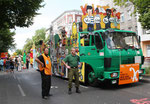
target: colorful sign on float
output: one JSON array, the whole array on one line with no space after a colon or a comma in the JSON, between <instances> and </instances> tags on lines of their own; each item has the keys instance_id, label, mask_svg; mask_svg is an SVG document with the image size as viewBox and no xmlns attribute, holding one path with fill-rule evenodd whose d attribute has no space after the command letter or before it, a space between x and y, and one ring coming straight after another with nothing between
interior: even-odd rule
<instances>
[{"instance_id":1,"label":"colorful sign on float","mask_svg":"<svg viewBox=\"0 0 150 104\"><path fill-rule=\"evenodd\" d=\"M2 53L1 54L1 58L8 58L8 52L4 52Z\"/></svg>"},{"instance_id":2,"label":"colorful sign on float","mask_svg":"<svg viewBox=\"0 0 150 104\"><path fill-rule=\"evenodd\" d=\"M83 6L81 6L82 13L83 11L82 20L82 30L85 31L91 31L103 29L114 28L120 29L120 12L117 12L117 10L113 8L111 8L108 6L103 6L97 5L95 9L93 4L92 6L86 4L83 8Z\"/></svg>"},{"instance_id":3,"label":"colorful sign on float","mask_svg":"<svg viewBox=\"0 0 150 104\"><path fill-rule=\"evenodd\" d=\"M140 81L139 80L139 64L122 64L124 65L120 65L120 74L119 81L119 85L132 83Z\"/></svg>"}]
</instances>

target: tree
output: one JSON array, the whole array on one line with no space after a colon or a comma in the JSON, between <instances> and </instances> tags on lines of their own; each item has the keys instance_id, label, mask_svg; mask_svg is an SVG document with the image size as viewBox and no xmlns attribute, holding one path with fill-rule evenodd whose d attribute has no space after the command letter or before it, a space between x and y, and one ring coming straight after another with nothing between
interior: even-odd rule
<instances>
[{"instance_id":1,"label":"tree","mask_svg":"<svg viewBox=\"0 0 150 104\"><path fill-rule=\"evenodd\" d=\"M3 52L7 52L9 48L10 49L11 48L15 48L14 37L12 37L16 34L13 32L12 32L8 29L0 29L0 53Z\"/></svg>"},{"instance_id":2,"label":"tree","mask_svg":"<svg viewBox=\"0 0 150 104\"><path fill-rule=\"evenodd\" d=\"M17 49L15 53L17 53L17 55L22 55L22 50L21 49Z\"/></svg>"},{"instance_id":3,"label":"tree","mask_svg":"<svg viewBox=\"0 0 150 104\"><path fill-rule=\"evenodd\" d=\"M32 48L33 43L32 39L30 39L28 38L25 43L23 50L24 50L28 53L29 53L31 48Z\"/></svg>"},{"instance_id":4,"label":"tree","mask_svg":"<svg viewBox=\"0 0 150 104\"><path fill-rule=\"evenodd\" d=\"M35 34L32 38L32 39L36 46L39 45L39 41L42 40L45 42L46 36L46 29L44 28L40 28L42 29L36 30Z\"/></svg>"},{"instance_id":5,"label":"tree","mask_svg":"<svg viewBox=\"0 0 150 104\"><path fill-rule=\"evenodd\" d=\"M148 0L114 0L114 2L116 5L123 6L127 6L130 4L128 3L127 2L127 1L131 1L129 2L132 3L134 6L134 12L133 12L135 15L136 11L139 15L139 22L141 22L141 24L145 30L146 29L149 30L150 28L150 20L149 22L150 18L150 1Z\"/></svg>"},{"instance_id":6,"label":"tree","mask_svg":"<svg viewBox=\"0 0 150 104\"><path fill-rule=\"evenodd\" d=\"M45 5L42 5L43 0L0 0L0 16L1 14L0 19L0 29L3 28L15 28L16 26L19 27L28 27L33 24L33 17L34 17L39 14L36 12L42 7Z\"/></svg>"},{"instance_id":7,"label":"tree","mask_svg":"<svg viewBox=\"0 0 150 104\"><path fill-rule=\"evenodd\" d=\"M39 41L42 40L45 42L43 43L47 43L48 39L46 39L46 29L44 28L37 30L36 31L34 36L32 36L32 39L27 38L29 39L27 39L23 49L27 52L30 52L31 47L32 49L33 44L35 44L36 48L40 48L40 46Z\"/></svg>"}]
</instances>

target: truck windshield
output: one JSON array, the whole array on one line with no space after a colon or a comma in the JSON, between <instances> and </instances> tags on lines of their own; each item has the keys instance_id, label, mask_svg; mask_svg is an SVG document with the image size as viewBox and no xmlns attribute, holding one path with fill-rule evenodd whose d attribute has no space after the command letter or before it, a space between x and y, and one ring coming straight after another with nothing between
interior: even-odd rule
<instances>
[{"instance_id":1,"label":"truck windshield","mask_svg":"<svg viewBox=\"0 0 150 104\"><path fill-rule=\"evenodd\" d=\"M105 38L107 45L109 49L140 49L140 47L136 34L132 33L122 32L112 32L107 34L106 33L106 38Z\"/></svg>"}]
</instances>

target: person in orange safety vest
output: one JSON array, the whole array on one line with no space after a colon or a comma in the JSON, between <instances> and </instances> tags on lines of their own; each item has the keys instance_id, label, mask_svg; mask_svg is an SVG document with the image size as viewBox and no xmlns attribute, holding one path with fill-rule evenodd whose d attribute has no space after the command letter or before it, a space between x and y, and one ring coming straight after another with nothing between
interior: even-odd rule
<instances>
[{"instance_id":1,"label":"person in orange safety vest","mask_svg":"<svg viewBox=\"0 0 150 104\"><path fill-rule=\"evenodd\" d=\"M51 74L52 76L51 69L51 61L49 56L48 55L48 48L44 48L43 51L45 52L34 60L39 64L40 74L41 72L42 86L42 98L45 99L46 99L50 96L52 95L50 94L49 94L51 86Z\"/></svg>"}]
</instances>

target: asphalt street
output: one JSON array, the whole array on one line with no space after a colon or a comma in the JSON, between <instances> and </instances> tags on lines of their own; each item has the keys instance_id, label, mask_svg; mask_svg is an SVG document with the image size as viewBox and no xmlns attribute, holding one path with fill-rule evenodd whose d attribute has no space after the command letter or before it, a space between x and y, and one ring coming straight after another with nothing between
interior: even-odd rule
<instances>
[{"instance_id":1,"label":"asphalt street","mask_svg":"<svg viewBox=\"0 0 150 104\"><path fill-rule=\"evenodd\" d=\"M23 70L22 72L8 73L0 72L0 104L150 104L150 78L145 78L139 82L134 84L129 84L127 85L106 87L104 86L94 87L81 85L79 89L83 92L80 94L75 93L75 87L73 87L73 93L69 96L67 92L68 90L67 85L68 81L54 76L52 78L52 82L51 93L54 95L50 97L50 98L46 100L42 99L41 94L41 78L40 73L35 70Z\"/></svg>"}]
</instances>

